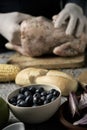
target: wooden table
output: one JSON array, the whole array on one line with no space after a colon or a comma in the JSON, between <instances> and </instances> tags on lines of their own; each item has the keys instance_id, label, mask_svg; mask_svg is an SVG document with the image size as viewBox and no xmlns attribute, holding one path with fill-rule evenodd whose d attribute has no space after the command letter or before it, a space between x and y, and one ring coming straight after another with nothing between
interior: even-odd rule
<instances>
[{"instance_id":1,"label":"wooden table","mask_svg":"<svg viewBox=\"0 0 87 130\"><path fill-rule=\"evenodd\" d=\"M47 121L43 123L34 125L35 124L30 125L32 124L25 124L26 130L47 130L52 129L56 130L56 129L60 130L60 129L64 130L63 129L65 130L65 128L63 128L63 125L62 127L58 120L58 110L56 114L55 112L55 114L52 118ZM5 100L6 98L9 93L19 87L13 82L14 83L0 83L0 96L4 98ZM82 71L87 70L87 67L86 66L82 68L67 69L62 69L62 71L67 72L65 73L71 74L76 78ZM6 52L8 53L4 53L0 54L0 63L6 63L8 59L14 52ZM9 120L9 124L12 123L19 121L12 115L12 114L11 112Z\"/></svg>"}]
</instances>

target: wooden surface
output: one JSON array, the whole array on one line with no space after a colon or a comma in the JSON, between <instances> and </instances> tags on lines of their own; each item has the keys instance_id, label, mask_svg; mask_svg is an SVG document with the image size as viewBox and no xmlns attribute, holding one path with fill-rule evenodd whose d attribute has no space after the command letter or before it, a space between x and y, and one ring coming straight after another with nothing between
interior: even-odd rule
<instances>
[{"instance_id":1,"label":"wooden surface","mask_svg":"<svg viewBox=\"0 0 87 130\"><path fill-rule=\"evenodd\" d=\"M73 68L80 67L84 66L85 57L84 55L72 57L68 57L64 58L66 57L51 56L47 56L35 58L29 57L24 56L17 53L16 53L13 55L8 59L8 63L16 64L20 66L21 68L32 67L36 67L50 69L66 68Z\"/></svg>"}]
</instances>

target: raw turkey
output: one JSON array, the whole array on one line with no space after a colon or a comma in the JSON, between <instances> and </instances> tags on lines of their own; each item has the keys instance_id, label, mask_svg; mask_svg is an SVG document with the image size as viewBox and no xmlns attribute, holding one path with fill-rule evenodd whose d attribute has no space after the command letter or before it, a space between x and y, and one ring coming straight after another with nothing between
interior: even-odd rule
<instances>
[{"instance_id":1,"label":"raw turkey","mask_svg":"<svg viewBox=\"0 0 87 130\"><path fill-rule=\"evenodd\" d=\"M21 32L21 43L20 45L16 45L12 43L8 43L9 46L6 46L10 49L11 49L15 50L23 55L28 56L35 57L40 56L46 54L54 54L60 56L74 56L79 55L85 52L85 51L87 44L87 39L84 33L83 35L82 33L81 37L77 38L74 35L70 36L65 34L66 25L64 25L60 28L54 28L53 22L44 17L31 17L31 19L26 20L22 22L20 26Z\"/></svg>"}]
</instances>

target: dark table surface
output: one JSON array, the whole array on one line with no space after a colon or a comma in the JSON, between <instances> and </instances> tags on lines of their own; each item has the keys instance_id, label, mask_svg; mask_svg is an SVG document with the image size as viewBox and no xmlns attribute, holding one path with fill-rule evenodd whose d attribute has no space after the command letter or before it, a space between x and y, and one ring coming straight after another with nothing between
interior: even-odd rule
<instances>
[{"instance_id":1,"label":"dark table surface","mask_svg":"<svg viewBox=\"0 0 87 130\"><path fill-rule=\"evenodd\" d=\"M65 129L59 121L58 115L59 117L58 112L58 110L50 119L42 123L36 124L25 124L24 122L25 128L27 130L62 130L60 129L65 130L66 130L66 127ZM12 123L19 122L18 120L10 118L12 119L9 120L9 124L8 125Z\"/></svg>"}]
</instances>

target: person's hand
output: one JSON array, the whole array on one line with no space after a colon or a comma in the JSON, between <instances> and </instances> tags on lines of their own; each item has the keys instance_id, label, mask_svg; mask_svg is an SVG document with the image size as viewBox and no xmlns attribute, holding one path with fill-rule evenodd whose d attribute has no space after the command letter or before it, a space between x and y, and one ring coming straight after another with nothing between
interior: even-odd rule
<instances>
[{"instance_id":1,"label":"person's hand","mask_svg":"<svg viewBox=\"0 0 87 130\"><path fill-rule=\"evenodd\" d=\"M6 38L10 43L14 44L18 44L19 46L20 42L20 24L23 20L31 18L31 16L29 15L17 12L14 12L10 13L1 13L0 16L0 34Z\"/></svg>"},{"instance_id":2,"label":"person's hand","mask_svg":"<svg viewBox=\"0 0 87 130\"><path fill-rule=\"evenodd\" d=\"M85 16L84 17L83 12L81 8L81 7L75 4L68 3L65 7L58 15L54 15L53 18L54 27L56 28L60 28L63 24L65 24L67 20L69 20L67 25L66 32L67 35L70 35L75 33L75 36L79 37L82 33L83 32L87 33L87 20Z\"/></svg>"}]
</instances>

